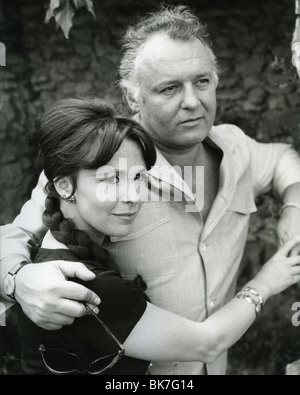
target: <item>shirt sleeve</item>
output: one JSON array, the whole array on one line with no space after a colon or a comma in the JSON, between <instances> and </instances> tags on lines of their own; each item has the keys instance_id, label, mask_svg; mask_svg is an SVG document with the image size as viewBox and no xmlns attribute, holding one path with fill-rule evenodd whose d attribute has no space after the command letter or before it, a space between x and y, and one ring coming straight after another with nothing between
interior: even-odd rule
<instances>
[{"instance_id":1,"label":"shirt sleeve","mask_svg":"<svg viewBox=\"0 0 300 395\"><path fill-rule=\"evenodd\" d=\"M45 186L47 183L47 179L43 171L39 177L38 184L32 192L31 199L25 203L21 210L20 214L14 220L13 224L27 233L32 235L39 236L44 236L46 228L43 224L42 215L45 209L45 203L46 195L44 191Z\"/></svg>"},{"instance_id":2,"label":"shirt sleeve","mask_svg":"<svg viewBox=\"0 0 300 395\"><path fill-rule=\"evenodd\" d=\"M250 152L250 164L255 185L256 195L260 195L272 191L278 198L282 199L285 189L291 185L300 182L300 157L297 152L293 149L291 145L282 143L260 143L251 138L238 129L234 131L242 146L245 142Z\"/></svg>"},{"instance_id":3,"label":"shirt sleeve","mask_svg":"<svg viewBox=\"0 0 300 395\"><path fill-rule=\"evenodd\" d=\"M30 251L29 242L34 236L41 237L45 234L46 229L42 221L42 214L44 210L46 196L44 192L44 187L47 182L46 176L42 173L29 201L25 203L20 213L13 222L14 223L0 227L0 289L6 275L11 268L23 260L30 260Z\"/></svg>"},{"instance_id":4,"label":"shirt sleeve","mask_svg":"<svg viewBox=\"0 0 300 395\"><path fill-rule=\"evenodd\" d=\"M300 182L300 157L298 153L294 149L289 146L285 151L276 168L273 181L273 188L278 194L282 199L285 189L291 185L295 184Z\"/></svg>"},{"instance_id":5,"label":"shirt sleeve","mask_svg":"<svg viewBox=\"0 0 300 395\"><path fill-rule=\"evenodd\" d=\"M101 302L99 309L99 316L105 323L116 337L123 343L129 335L146 310L147 303L142 293L134 283L123 279L115 271L108 271L97 275L96 279L84 284L90 289L100 296ZM87 341L94 347L103 350L104 344L103 336L100 335L100 325L94 317L90 316L80 320L81 322L81 333L88 333Z\"/></svg>"}]
</instances>

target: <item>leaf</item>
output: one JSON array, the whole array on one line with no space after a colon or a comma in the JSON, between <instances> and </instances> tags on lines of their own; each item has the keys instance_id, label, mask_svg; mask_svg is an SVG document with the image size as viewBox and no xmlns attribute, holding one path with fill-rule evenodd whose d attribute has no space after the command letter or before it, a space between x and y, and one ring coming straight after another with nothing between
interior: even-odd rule
<instances>
[{"instance_id":1,"label":"leaf","mask_svg":"<svg viewBox=\"0 0 300 395\"><path fill-rule=\"evenodd\" d=\"M73 24L72 20L73 20L74 15L74 11L69 1L68 0L62 10L56 13L55 18L56 21L63 31L64 34L67 39L69 38L69 32Z\"/></svg>"},{"instance_id":2,"label":"leaf","mask_svg":"<svg viewBox=\"0 0 300 395\"><path fill-rule=\"evenodd\" d=\"M89 12L93 15L94 18L96 18L96 16L94 12L93 0L73 0L74 4L77 9L85 6Z\"/></svg>"},{"instance_id":3,"label":"leaf","mask_svg":"<svg viewBox=\"0 0 300 395\"><path fill-rule=\"evenodd\" d=\"M60 5L60 1L58 0L50 0L50 3L46 13L45 20L44 22L47 23L49 23L50 19L54 16L54 12Z\"/></svg>"},{"instance_id":4,"label":"leaf","mask_svg":"<svg viewBox=\"0 0 300 395\"><path fill-rule=\"evenodd\" d=\"M73 18L75 13L74 8L78 9L79 8L86 7L87 9L93 16L96 20L96 16L94 12L94 7L93 0L50 0L50 3L46 13L45 23L48 23L52 17L54 17L58 26L60 26L66 38L69 38L69 32L73 24Z\"/></svg>"},{"instance_id":5,"label":"leaf","mask_svg":"<svg viewBox=\"0 0 300 395\"><path fill-rule=\"evenodd\" d=\"M93 0L81 0L84 2L87 9L93 16L96 20L96 16L94 10Z\"/></svg>"},{"instance_id":6,"label":"leaf","mask_svg":"<svg viewBox=\"0 0 300 395\"><path fill-rule=\"evenodd\" d=\"M93 16L96 20L96 16L94 11L94 7L93 0L85 0L86 5L88 10Z\"/></svg>"},{"instance_id":7,"label":"leaf","mask_svg":"<svg viewBox=\"0 0 300 395\"><path fill-rule=\"evenodd\" d=\"M83 0L73 0L73 2L75 6L77 9L82 7L85 6L86 6L85 1Z\"/></svg>"}]
</instances>

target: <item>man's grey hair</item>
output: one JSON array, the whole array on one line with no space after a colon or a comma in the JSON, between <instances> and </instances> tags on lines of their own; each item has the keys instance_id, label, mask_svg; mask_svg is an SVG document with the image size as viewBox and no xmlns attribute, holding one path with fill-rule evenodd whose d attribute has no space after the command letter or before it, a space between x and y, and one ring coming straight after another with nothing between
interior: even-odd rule
<instances>
[{"instance_id":1,"label":"man's grey hair","mask_svg":"<svg viewBox=\"0 0 300 395\"><path fill-rule=\"evenodd\" d=\"M177 6L161 6L158 11L148 14L134 25L130 26L123 37L120 66L119 67L119 84L123 91L129 91L137 101L140 92L137 68L138 59L142 49L146 42L154 35L158 33L166 33L171 39L178 40L187 41L192 38L198 38L207 49L212 62L214 74L218 82L218 66L216 57L212 49L207 30L205 25L201 23L198 17L186 6L181 5Z\"/></svg>"}]
</instances>

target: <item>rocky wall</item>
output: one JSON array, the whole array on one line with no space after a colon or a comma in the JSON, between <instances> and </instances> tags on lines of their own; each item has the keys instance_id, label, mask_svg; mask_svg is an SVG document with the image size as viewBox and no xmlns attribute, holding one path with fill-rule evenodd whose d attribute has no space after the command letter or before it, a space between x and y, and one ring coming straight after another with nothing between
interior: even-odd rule
<instances>
[{"instance_id":1,"label":"rocky wall","mask_svg":"<svg viewBox=\"0 0 300 395\"><path fill-rule=\"evenodd\" d=\"M28 198L40 171L35 140L36 118L48 104L59 98L90 94L104 95L116 101L121 99L114 83L116 78L121 34L134 17L152 9L160 2L152 0L95 0L97 20L93 20L90 14L84 10L77 12L69 40L65 39L61 31L57 30L54 23L43 24L46 0L0 0L0 42L5 43L7 50L6 67L0 67L0 225L12 221ZM229 122L238 125L249 135L265 142L280 141L291 143L300 151L300 83L291 64L290 46L295 22L294 11L294 0L187 0L181 2L191 5L207 24L221 68L220 82L218 90L218 111L216 123ZM284 374L285 365L299 358L299 329L289 324L291 316L290 306L299 296L298 290L294 289L288 294L278 296L265 310L264 316L231 351L232 356L228 374ZM269 196L258 201L259 210L252 219L244 260L248 273L243 271L242 275L249 277L274 249L274 231L279 207ZM13 356L16 351L15 322L0 351ZM0 375L21 370L13 363L12 367L5 362L3 367L0 362ZM180 3L175 0L168 3Z\"/></svg>"},{"instance_id":2,"label":"rocky wall","mask_svg":"<svg viewBox=\"0 0 300 395\"><path fill-rule=\"evenodd\" d=\"M48 104L59 98L90 94L101 94L118 101L119 95L114 84L116 78L121 34L134 17L152 9L160 2L147 0L142 3L137 1L96 0L96 20L85 10L80 10L75 17L69 40L65 39L61 30L57 30L53 21L47 25L43 23L46 1L34 0L27 1L12 0L0 2L0 41L5 43L7 50L7 66L0 68L1 76L0 144L1 148L0 163L0 193L1 201L0 224L11 222L27 199L40 171L37 158L37 148L35 142L36 118ZM299 148L300 98L300 85L290 61L290 45L295 21L293 0L249 0L245 2L234 0L206 0L184 2L194 8L208 26L221 69L218 93L219 108L216 123L229 122L237 124L248 134L262 141L283 141L293 143Z\"/></svg>"}]
</instances>

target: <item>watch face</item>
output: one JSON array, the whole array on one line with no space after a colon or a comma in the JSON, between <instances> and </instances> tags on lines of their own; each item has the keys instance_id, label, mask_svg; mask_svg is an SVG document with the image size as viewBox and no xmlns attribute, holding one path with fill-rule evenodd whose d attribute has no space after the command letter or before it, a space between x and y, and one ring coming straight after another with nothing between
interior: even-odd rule
<instances>
[{"instance_id":1,"label":"watch face","mask_svg":"<svg viewBox=\"0 0 300 395\"><path fill-rule=\"evenodd\" d=\"M4 292L5 292L7 296L12 296L14 292L15 284L13 276L9 275L6 276L4 283Z\"/></svg>"}]
</instances>

